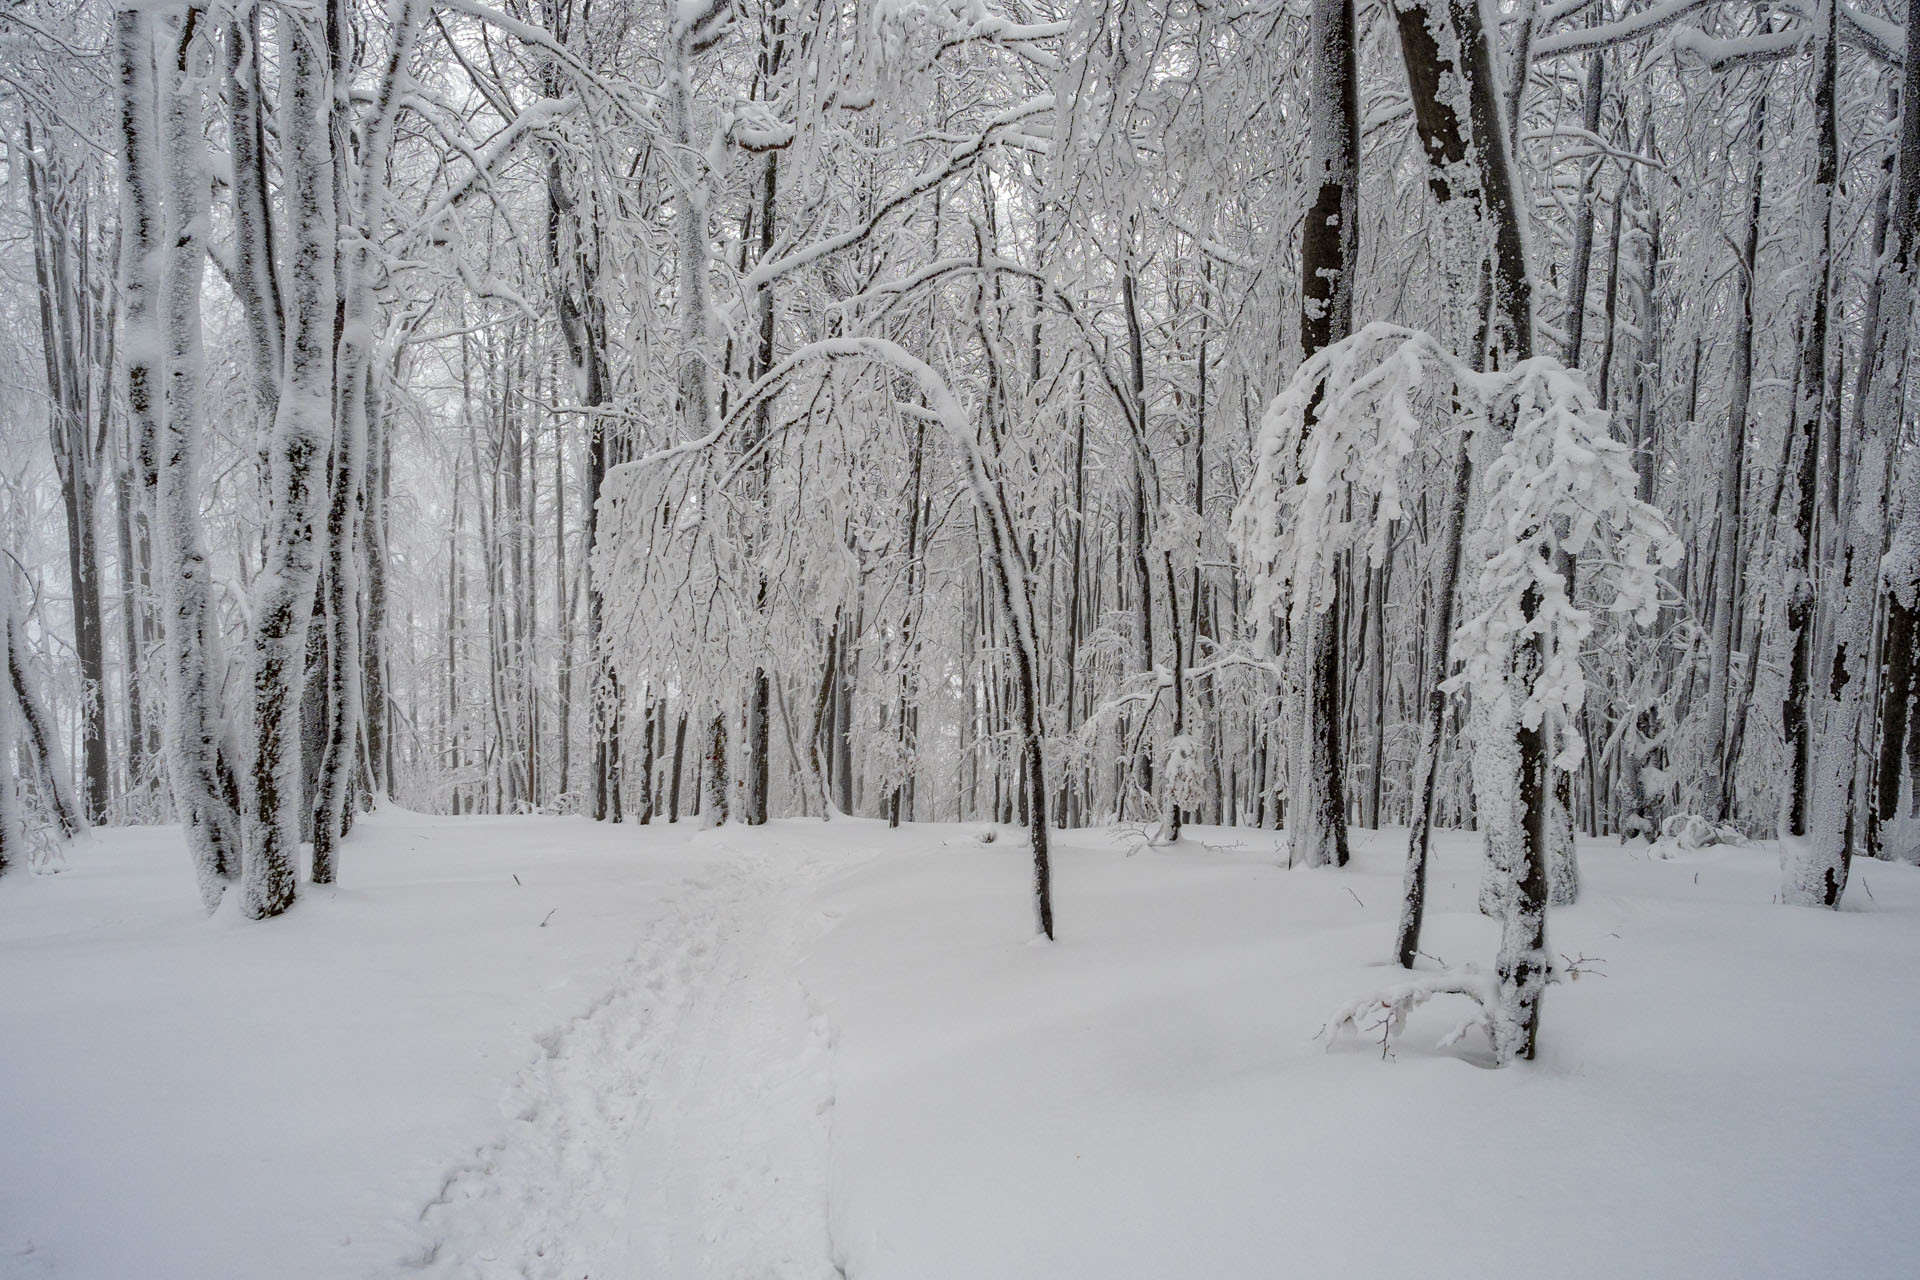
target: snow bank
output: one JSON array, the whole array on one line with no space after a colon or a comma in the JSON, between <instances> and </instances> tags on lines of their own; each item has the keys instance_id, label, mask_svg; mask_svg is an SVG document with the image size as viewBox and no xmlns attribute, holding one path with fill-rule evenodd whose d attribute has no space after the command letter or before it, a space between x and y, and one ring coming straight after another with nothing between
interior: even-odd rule
<instances>
[{"instance_id":1,"label":"snow bank","mask_svg":"<svg viewBox=\"0 0 1920 1280\"><path fill-rule=\"evenodd\" d=\"M1547 994L1541 1061L1493 1072L1482 1034L1437 1047L1471 1008L1447 995L1412 1010L1395 1040L1315 1038L1342 1004L1405 980L1389 965L1403 835L1356 832L1353 869L1286 872L1276 834L1199 828L1174 849L1138 849L1100 832L1069 833L1056 850L1060 941L1030 942L1026 855L1016 832L982 844L972 827L783 822L762 829L608 826L570 819L431 819L383 812L346 844L345 887L308 892L285 920L203 918L177 831L104 831L61 877L9 879L0 908L0 1277L169 1280L512 1276L904 1280L1325 1276L1907 1276L1920 1252L1920 1087L1911 976L1920 960L1920 869L1868 863L1841 913L1774 907L1777 850L1713 845L1673 862L1605 843L1583 848L1586 900L1553 916L1553 950L1604 961ZM1496 927L1474 910L1479 854L1470 838L1443 834L1435 851L1424 975L1492 957Z\"/></svg>"},{"instance_id":2,"label":"snow bank","mask_svg":"<svg viewBox=\"0 0 1920 1280\"><path fill-rule=\"evenodd\" d=\"M1920 1224L1902 1205L1920 1179L1920 1089L1906 1068L1920 1048L1909 976L1920 957L1920 872L1873 864L1857 912L1794 912L1770 905L1778 871L1771 849L1727 849L1680 866L1604 843L1585 847L1586 902L1554 913L1553 950L1605 958L1604 973L1552 988L1544 1004L1542 1061L1495 1072L1479 1032L1449 1051L1435 1045L1473 1009L1444 997L1415 1012L1384 1060L1379 1043L1345 1039L1329 1052L1313 1038L1342 1002L1401 980L1387 965L1405 835L1358 832L1352 872L1281 870L1271 833L1198 830L1198 840L1244 847L1120 853L1091 832L1055 848L1061 941L1049 948L1025 945L1018 850L955 843L874 862L840 880L826 904L840 919L803 974L836 1031L831 1201L836 1248L858 1279L1352 1276L1909 1276L1920 1251ZM1479 857L1469 839L1443 833L1436 851L1426 948L1455 967L1492 958L1497 928L1472 909Z\"/></svg>"},{"instance_id":3,"label":"snow bank","mask_svg":"<svg viewBox=\"0 0 1920 1280\"><path fill-rule=\"evenodd\" d=\"M0 905L0 1276L162 1280L353 1277L393 1274L430 1244L421 1207L508 1124L509 1085L544 1055L537 1038L563 1030L606 994L610 974L668 910L698 862L657 835L641 857L629 831L570 819L433 819L384 812L366 819L344 848L344 885L305 891L285 920L252 924L227 908L210 921L201 912L178 829L102 830L58 878L9 877Z\"/></svg>"}]
</instances>

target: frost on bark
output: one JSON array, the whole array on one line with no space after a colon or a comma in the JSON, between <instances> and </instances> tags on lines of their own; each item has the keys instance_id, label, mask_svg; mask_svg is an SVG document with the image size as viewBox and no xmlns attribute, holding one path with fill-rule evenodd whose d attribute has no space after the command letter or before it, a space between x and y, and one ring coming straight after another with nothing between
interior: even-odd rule
<instances>
[{"instance_id":1,"label":"frost on bark","mask_svg":"<svg viewBox=\"0 0 1920 1280\"><path fill-rule=\"evenodd\" d=\"M240 866L235 817L219 782L217 728L208 668L211 633L209 570L200 538L197 477L201 403L200 297L207 220L197 11L190 11L175 31L159 70L166 78L166 93L158 91L153 20L146 11L127 8L114 15L123 148L122 199L122 291L129 409L139 438L154 514L154 535L164 593L167 699L164 721L167 766L203 904L211 912Z\"/></svg>"},{"instance_id":2,"label":"frost on bark","mask_svg":"<svg viewBox=\"0 0 1920 1280\"><path fill-rule=\"evenodd\" d=\"M1730 752L1739 739L1729 731L1729 709L1732 698L1732 656L1739 639L1736 630L1742 580L1744 465L1754 360L1754 297L1765 167L1767 101L1764 86L1754 108L1753 156L1745 230L1734 279L1737 300L1729 381L1726 442L1716 506L1718 525L1711 579L1709 662L1703 717L1701 808L1715 822L1731 818L1733 776L1737 763Z\"/></svg>"},{"instance_id":3,"label":"frost on bark","mask_svg":"<svg viewBox=\"0 0 1920 1280\"><path fill-rule=\"evenodd\" d=\"M281 371L284 317L274 262L274 248L268 196L268 158L260 89L259 8L258 0L241 0L226 25L224 52L226 117L232 169L231 194L234 266L231 279L244 319L256 406L263 418L271 418L276 409Z\"/></svg>"},{"instance_id":4,"label":"frost on bark","mask_svg":"<svg viewBox=\"0 0 1920 1280\"><path fill-rule=\"evenodd\" d=\"M1455 249L1447 259L1469 263L1480 284L1467 362L1475 370L1511 365L1533 354L1532 288L1517 201L1518 186L1499 105L1490 39L1478 1L1396 0L1393 12L1417 130L1428 164L1428 181ZM1514 806L1521 791L1514 770L1542 775L1526 793L1550 795L1545 737L1521 741L1503 706L1476 699L1468 707L1468 737L1477 745L1513 741L1517 750L1476 750L1471 754L1478 824L1486 838L1489 873L1482 886L1482 909L1496 911L1495 869L1530 856L1544 862L1552 855L1547 841L1526 850L1527 827ZM1415 814L1398 951L1410 964L1424 907L1425 863L1430 820ZM1477 440L1463 443L1441 537L1444 545L1459 545L1464 536L1465 492L1474 461L1465 450L1488 447ZM1438 744L1445 700L1430 697L1423 740ZM1434 761L1423 756L1426 793L1415 802L1419 811L1431 807ZM1458 276L1448 282L1456 311L1468 290ZM1444 677L1445 653L1438 653L1431 670Z\"/></svg>"},{"instance_id":5,"label":"frost on bark","mask_svg":"<svg viewBox=\"0 0 1920 1280\"><path fill-rule=\"evenodd\" d=\"M726 716L715 708L709 723L704 778L705 794L701 812L701 828L706 829L726 824L730 811L731 771Z\"/></svg>"},{"instance_id":6,"label":"frost on bark","mask_svg":"<svg viewBox=\"0 0 1920 1280\"><path fill-rule=\"evenodd\" d=\"M104 639L95 519L101 448L112 396L103 385L115 358L101 311L110 308L107 291L93 286L91 267L96 252L86 171L67 164L29 113L23 122L25 171L42 352L46 372L49 438L65 516L75 653L81 679L81 737L87 817L95 823L106 820L109 794Z\"/></svg>"},{"instance_id":7,"label":"frost on bark","mask_svg":"<svg viewBox=\"0 0 1920 1280\"><path fill-rule=\"evenodd\" d=\"M1807 835L1808 790L1812 757L1808 710L1814 663L1815 596L1812 576L1820 542L1817 500L1821 427L1828 414L1829 299L1832 286L1833 197L1838 179L1837 84L1838 0L1828 3L1815 74L1814 104L1818 130L1814 176L1806 189L1804 218L1810 242L1805 256L1812 288L1802 324L1798 388L1793 407L1793 446L1796 460L1792 535L1788 544L1790 575L1785 622L1792 639L1787 691L1782 704L1782 728L1791 760L1785 834L1798 838Z\"/></svg>"},{"instance_id":8,"label":"frost on bark","mask_svg":"<svg viewBox=\"0 0 1920 1280\"><path fill-rule=\"evenodd\" d=\"M1876 622L1885 585L1882 563L1890 454L1900 430L1903 398L1902 369L1910 346L1917 221L1920 217L1920 58L1908 57L1904 67L1896 176L1889 213L1890 242L1878 265L1879 305L1863 356L1869 365L1860 415L1861 436L1844 541L1839 551L1838 598L1831 634L1818 666L1808 836L1803 840L1783 840L1783 899L1792 904L1837 907L1846 887L1852 856L1866 834L1855 820L1861 763L1872 742L1870 659ZM1920 0L1908 0L1906 48L1920 50Z\"/></svg>"},{"instance_id":9,"label":"frost on bark","mask_svg":"<svg viewBox=\"0 0 1920 1280\"><path fill-rule=\"evenodd\" d=\"M319 569L317 529L326 493L322 468L331 441L334 386L335 240L336 211L331 124L332 88L325 30L320 15L283 12L279 18L282 83L280 133L288 214L286 360L274 422L266 450L272 509L266 536L266 558L253 601L255 622L253 803L248 815L242 910L253 919L284 912L294 898L299 834L300 700L309 618Z\"/></svg>"},{"instance_id":10,"label":"frost on bark","mask_svg":"<svg viewBox=\"0 0 1920 1280\"><path fill-rule=\"evenodd\" d=\"M332 883L336 873L336 847L344 828L363 714L360 571L367 491L370 407L377 398L372 382L376 337L377 305L374 292L383 270L379 247L384 236L387 211L387 172L399 99L405 88L420 4L414 0L394 0L390 13L394 41L370 111L362 124L351 232L345 254L343 317L337 356L338 430L335 438L327 522L328 557L323 578L326 607L326 729L314 804L312 880L317 884Z\"/></svg>"},{"instance_id":11,"label":"frost on bark","mask_svg":"<svg viewBox=\"0 0 1920 1280\"><path fill-rule=\"evenodd\" d=\"M177 803L186 824L217 845L223 876L237 872L235 817L219 784L218 631L214 614L212 572L201 533L200 484L205 379L200 306L210 220L204 134L205 87L210 49L197 10L186 12L162 73L167 78L160 111L167 233L162 295L167 350L155 506L165 604L165 629L169 670L168 703L169 750Z\"/></svg>"},{"instance_id":12,"label":"frost on bark","mask_svg":"<svg viewBox=\"0 0 1920 1280\"><path fill-rule=\"evenodd\" d=\"M1407 860L1403 870L1402 898L1395 943L1395 959L1404 968L1413 969L1423 925L1440 750L1448 698L1445 686L1450 664L1450 647L1468 502L1472 485L1472 441L1464 437L1459 443L1441 517L1437 578L1433 580L1429 608L1428 664L1420 676L1426 699L1422 714L1420 751L1415 779L1417 790Z\"/></svg>"},{"instance_id":13,"label":"frost on bark","mask_svg":"<svg viewBox=\"0 0 1920 1280\"><path fill-rule=\"evenodd\" d=\"M1486 400L1488 421L1511 424L1487 475L1487 494L1476 539L1476 604L1457 635L1467 659L1460 679L1499 730L1474 741L1474 750L1479 804L1514 818L1513 838L1490 843L1487 889L1502 932L1490 1022L1498 1057L1534 1056L1541 993L1549 977L1545 942L1550 866L1545 856L1553 808L1546 790L1551 768L1570 770L1585 749L1576 731L1566 729L1559 759L1548 761L1551 725L1572 726L1586 691L1579 653L1592 629L1592 611L1577 607L1556 559L1592 551L1611 591L1607 608L1645 626L1658 612L1658 570L1678 560L1679 546L1658 510L1639 500L1630 449L1609 437L1607 416L1581 380L1547 357L1520 363L1510 375L1482 375L1500 382Z\"/></svg>"},{"instance_id":14,"label":"frost on bark","mask_svg":"<svg viewBox=\"0 0 1920 1280\"><path fill-rule=\"evenodd\" d=\"M1305 358L1350 335L1352 327L1353 279L1358 243L1359 122L1352 0L1315 0L1309 35L1309 114L1310 183L1317 179L1314 201L1302 224L1302 347ZM1338 575L1312 612L1298 616L1292 637L1300 708L1295 717L1288 814L1290 860L1310 866L1348 863L1340 670L1336 622L1339 615ZM1306 406L1303 432L1310 434L1319 410L1317 397Z\"/></svg>"},{"instance_id":15,"label":"frost on bark","mask_svg":"<svg viewBox=\"0 0 1920 1280\"><path fill-rule=\"evenodd\" d=\"M10 687L0 688L0 878L16 865L23 868L29 863L17 768L14 761L17 733L14 701Z\"/></svg>"},{"instance_id":16,"label":"frost on bark","mask_svg":"<svg viewBox=\"0 0 1920 1280\"><path fill-rule=\"evenodd\" d=\"M0 819L15 824L14 861L26 865L26 798L19 788L21 773L14 770L13 758L18 747L26 766L37 779L43 801L63 837L70 838L86 830L87 821L75 795L57 724L32 681L22 623L13 594L12 567L0 556L0 644L5 664L4 680L0 682L0 771L11 791L0 797L0 805L10 806Z\"/></svg>"}]
</instances>

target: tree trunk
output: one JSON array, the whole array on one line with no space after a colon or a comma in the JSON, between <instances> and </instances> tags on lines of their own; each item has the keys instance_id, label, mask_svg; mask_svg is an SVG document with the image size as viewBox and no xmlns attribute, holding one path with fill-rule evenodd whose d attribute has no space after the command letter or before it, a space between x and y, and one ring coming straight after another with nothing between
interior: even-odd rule
<instances>
[{"instance_id":1,"label":"tree trunk","mask_svg":"<svg viewBox=\"0 0 1920 1280\"><path fill-rule=\"evenodd\" d=\"M1824 667L1830 674L1820 690L1808 840L1788 845L1782 897L1792 904L1837 907L1844 891L1858 833L1853 819L1856 781L1867 726L1868 658L1882 587L1881 571L1888 454L1899 432L1903 394L1901 372L1909 341L1917 221L1920 217L1920 57L1907 57L1904 69L1896 183L1889 212L1890 243L1879 264L1880 305L1862 357L1871 370L1861 411L1862 437L1839 572L1839 604ZM1920 0L1908 0L1906 48L1920 50Z\"/></svg>"},{"instance_id":2,"label":"tree trunk","mask_svg":"<svg viewBox=\"0 0 1920 1280\"><path fill-rule=\"evenodd\" d=\"M311 602L319 567L316 531L326 493L319 470L331 440L334 362L336 208L330 115L332 89L324 24L310 15L280 15L282 93L280 134L291 243L284 267L289 290L286 364L272 436L267 444L272 502L264 564L254 600L255 631L253 809L248 815L243 911L255 919L280 914L294 901L298 840L299 696Z\"/></svg>"},{"instance_id":3,"label":"tree trunk","mask_svg":"<svg viewBox=\"0 0 1920 1280\"><path fill-rule=\"evenodd\" d=\"M1358 244L1359 120L1353 0L1314 0L1310 30L1309 185L1316 195L1301 228L1302 282L1301 332L1303 355L1308 357L1350 335ZM1289 860L1313 866L1348 862L1343 745L1341 740L1340 669L1334 629L1339 607L1337 574L1333 594L1308 613L1303 633L1291 636L1302 699L1289 766L1290 793L1287 817ZM1302 440L1312 431L1318 410L1317 398L1307 411Z\"/></svg>"},{"instance_id":4,"label":"tree trunk","mask_svg":"<svg viewBox=\"0 0 1920 1280\"><path fill-rule=\"evenodd\" d=\"M1702 803L1707 815L1717 821L1726 821L1732 813L1734 761L1726 757L1731 686L1731 656L1738 637L1736 619L1742 580L1742 504L1748 408L1752 381L1754 308L1753 304L1763 183L1767 101L1764 86L1755 108L1752 173L1743 246L1735 278L1737 302L1728 405L1726 452L1720 478L1717 544L1711 583L1709 670L1704 710Z\"/></svg>"},{"instance_id":5,"label":"tree trunk","mask_svg":"<svg viewBox=\"0 0 1920 1280\"><path fill-rule=\"evenodd\" d=\"M1818 128L1815 172L1806 194L1805 215L1812 241L1807 257L1811 288L1802 323L1798 391L1794 401L1792 429L1797 452L1796 481L1785 622L1792 639L1787 692L1782 705L1782 726L1791 762L1785 831L1790 836L1805 838L1812 749L1807 711L1814 659L1814 588L1812 574L1819 548L1818 509L1820 434L1828 409L1828 354L1832 268L1833 197L1838 178L1837 87L1839 4L1828 5L1814 81L1814 104ZM1838 470L1837 457L1829 467Z\"/></svg>"},{"instance_id":6,"label":"tree trunk","mask_svg":"<svg viewBox=\"0 0 1920 1280\"><path fill-rule=\"evenodd\" d=\"M1426 698L1408 857L1403 876L1402 903L1396 941L1396 957L1402 968L1413 968L1423 922L1441 744L1448 698L1443 687L1449 671L1449 653L1472 473L1472 441L1462 437L1441 518L1436 578L1432 581L1429 605L1431 615L1421 687Z\"/></svg>"}]
</instances>

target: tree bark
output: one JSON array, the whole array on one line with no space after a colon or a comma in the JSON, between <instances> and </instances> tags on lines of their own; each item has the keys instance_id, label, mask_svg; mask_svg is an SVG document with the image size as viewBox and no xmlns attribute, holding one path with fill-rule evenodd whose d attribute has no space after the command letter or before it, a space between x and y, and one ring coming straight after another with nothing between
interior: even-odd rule
<instances>
[{"instance_id":1,"label":"tree bark","mask_svg":"<svg viewBox=\"0 0 1920 1280\"><path fill-rule=\"evenodd\" d=\"M253 807L248 816L242 910L255 919L283 913L294 899L299 827L299 697L311 603L319 567L316 531L326 494L320 473L331 439L334 386L334 325L337 300L335 174L330 118L333 99L325 26L313 14L280 14L282 91L280 132L290 243L284 270L289 292L285 366L272 436L267 443L272 511L268 526L266 558L254 599L255 630Z\"/></svg>"},{"instance_id":2,"label":"tree bark","mask_svg":"<svg viewBox=\"0 0 1920 1280\"><path fill-rule=\"evenodd\" d=\"M1844 892L1859 832L1853 820L1870 682L1867 664L1883 583L1881 572L1888 456L1900 426L1903 392L1901 372L1909 344L1917 222L1920 218L1920 57L1908 57L1904 67L1896 181L1889 210L1890 244L1878 267L1879 306L1862 360L1871 367L1861 411L1862 439L1839 569L1839 604L1823 666L1829 674L1820 692L1808 839L1788 845L1782 896L1788 903L1837 907ZM1909 0L1906 28L1907 49L1920 49L1920 0Z\"/></svg>"},{"instance_id":3,"label":"tree bark","mask_svg":"<svg viewBox=\"0 0 1920 1280\"><path fill-rule=\"evenodd\" d=\"M1310 25L1309 183L1315 199L1301 226L1302 284L1301 332L1303 356L1308 357L1351 334L1358 247L1359 119L1353 0L1315 0ZM1334 623L1340 609L1336 574L1332 595L1309 614L1302 633L1291 636L1302 698L1289 767L1290 792L1287 817L1289 860L1311 866L1346 865L1348 857L1339 657ZM1317 419L1318 396L1306 414L1302 435L1303 446Z\"/></svg>"}]
</instances>

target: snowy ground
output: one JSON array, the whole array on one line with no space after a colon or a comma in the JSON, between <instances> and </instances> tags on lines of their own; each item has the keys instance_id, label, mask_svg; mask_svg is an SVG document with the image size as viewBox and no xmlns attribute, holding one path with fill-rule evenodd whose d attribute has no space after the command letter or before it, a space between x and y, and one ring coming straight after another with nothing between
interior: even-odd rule
<instances>
[{"instance_id":1,"label":"snowy ground","mask_svg":"<svg viewBox=\"0 0 1920 1280\"><path fill-rule=\"evenodd\" d=\"M786 823L755 833L548 819L436 819L384 812L351 838L341 888L310 892L286 920L201 918L177 832L102 832L60 877L0 881L0 1276L164 1280L367 1277L1034 1279L1046 1277L1909 1276L1920 1272L1920 997L1920 870L1868 864L1838 914L1775 907L1771 852L1715 849L1664 862L1605 843L1583 849L1588 896L1549 926L1556 951L1600 958L1603 974L1550 992L1540 1063L1491 1072L1477 1038L1446 1052L1433 1044L1465 1011L1429 1005L1392 1046L1313 1040L1334 1005L1386 984L1401 835L1361 833L1349 872L1285 871L1268 833L1201 830L1181 849L1132 852L1106 832L1071 833L1057 855L1058 944L1029 945L1025 857L1014 832L983 846L972 828ZM1427 951L1454 964L1491 958L1492 927L1472 912L1473 845L1449 838L1440 849Z\"/></svg>"}]
</instances>

